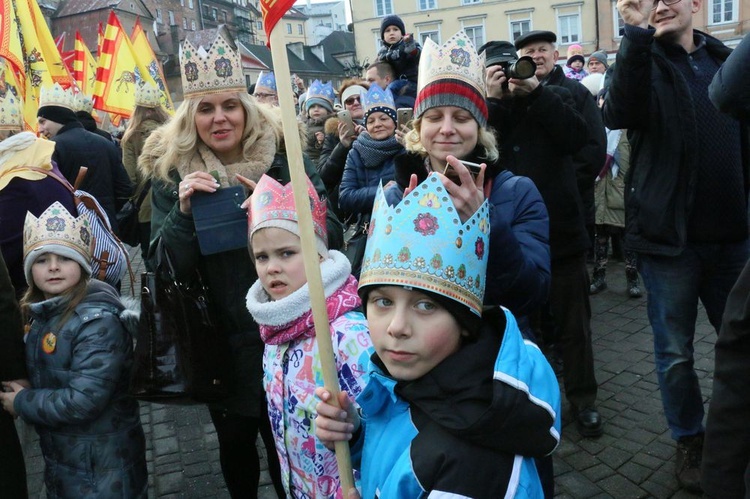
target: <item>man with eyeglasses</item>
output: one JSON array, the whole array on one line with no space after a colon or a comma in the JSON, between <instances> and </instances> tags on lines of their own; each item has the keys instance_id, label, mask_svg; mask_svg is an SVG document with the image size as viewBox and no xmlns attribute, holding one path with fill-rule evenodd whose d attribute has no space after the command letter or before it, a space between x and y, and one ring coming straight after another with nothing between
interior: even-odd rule
<instances>
[{"instance_id":1,"label":"man with eyeglasses","mask_svg":"<svg viewBox=\"0 0 750 499\"><path fill-rule=\"evenodd\" d=\"M611 129L628 129L632 146L630 171L626 186L626 237L628 246L639 254L639 267L648 295L648 313L654 336L655 363L665 415L673 437L677 442L676 475L681 487L699 493L704 428L703 424L704 408L700 386L694 367L693 346L698 300L702 301L710 322L718 332L728 294L748 258L747 172L750 167L748 123L718 112L709 101L708 84L731 50L715 38L693 29L693 15L701 10L703 0L618 0L617 7L625 23L625 32L618 52L609 93L603 109L605 125Z\"/></svg>"},{"instance_id":2,"label":"man with eyeglasses","mask_svg":"<svg viewBox=\"0 0 750 499\"><path fill-rule=\"evenodd\" d=\"M253 95L257 101L274 106L279 106L276 82L274 73L272 71L266 72L262 71L259 75L258 81L256 82Z\"/></svg>"}]
</instances>

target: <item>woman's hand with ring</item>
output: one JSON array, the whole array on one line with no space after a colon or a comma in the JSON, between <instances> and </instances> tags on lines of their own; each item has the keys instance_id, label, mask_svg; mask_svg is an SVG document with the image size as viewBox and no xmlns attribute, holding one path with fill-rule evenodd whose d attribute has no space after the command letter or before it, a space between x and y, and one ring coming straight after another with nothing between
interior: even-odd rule
<instances>
[{"instance_id":1,"label":"woman's hand with ring","mask_svg":"<svg viewBox=\"0 0 750 499\"><path fill-rule=\"evenodd\" d=\"M194 172L185 176L179 184L179 195L180 211L184 214L188 215L192 213L190 198L194 193L199 192L213 193L221 186L213 176L206 172Z\"/></svg>"}]
</instances>

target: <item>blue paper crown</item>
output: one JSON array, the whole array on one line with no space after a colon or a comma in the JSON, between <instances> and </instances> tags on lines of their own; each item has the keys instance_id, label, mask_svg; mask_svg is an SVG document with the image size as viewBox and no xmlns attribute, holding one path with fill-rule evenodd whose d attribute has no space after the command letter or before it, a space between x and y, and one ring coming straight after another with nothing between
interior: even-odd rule
<instances>
[{"instance_id":1,"label":"blue paper crown","mask_svg":"<svg viewBox=\"0 0 750 499\"><path fill-rule=\"evenodd\" d=\"M384 196L382 183L376 195L368 232L368 237L359 284L360 288L373 285L388 285L407 286L437 293L463 304L480 317L485 289L487 263L489 248L489 205L486 200L468 221L461 223L457 210L438 176L432 174L395 206L389 206Z\"/></svg>"},{"instance_id":2,"label":"blue paper crown","mask_svg":"<svg viewBox=\"0 0 750 499\"><path fill-rule=\"evenodd\" d=\"M382 90L378 84L372 84L366 93L361 91L361 97L362 105L365 111L364 116L365 123L370 114L374 112L383 112L389 115L394 121L397 121L395 101L390 89Z\"/></svg>"},{"instance_id":3,"label":"blue paper crown","mask_svg":"<svg viewBox=\"0 0 750 499\"><path fill-rule=\"evenodd\" d=\"M275 92L277 91L275 76L272 70L267 72L261 71L258 79L256 83L256 90L258 87L262 87L270 89Z\"/></svg>"},{"instance_id":4,"label":"blue paper crown","mask_svg":"<svg viewBox=\"0 0 750 499\"><path fill-rule=\"evenodd\" d=\"M307 100L315 98L322 99L327 101L332 105L335 99L335 93L331 82L323 83L319 80L314 80L310 86L307 93Z\"/></svg>"}]
</instances>

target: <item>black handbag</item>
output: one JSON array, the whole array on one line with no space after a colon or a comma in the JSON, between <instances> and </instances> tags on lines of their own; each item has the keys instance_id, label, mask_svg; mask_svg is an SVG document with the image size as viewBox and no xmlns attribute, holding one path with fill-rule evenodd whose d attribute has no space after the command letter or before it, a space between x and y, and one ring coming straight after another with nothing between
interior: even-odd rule
<instances>
[{"instance_id":1,"label":"black handbag","mask_svg":"<svg viewBox=\"0 0 750 499\"><path fill-rule=\"evenodd\" d=\"M367 235L371 214L367 213L349 217L355 219L347 225L344 234L344 243L342 251L351 264L352 269L351 273L358 279L359 279L367 241Z\"/></svg>"},{"instance_id":2,"label":"black handbag","mask_svg":"<svg viewBox=\"0 0 750 499\"><path fill-rule=\"evenodd\" d=\"M159 239L156 254L156 272L144 272L141 276L141 312L138 334L134 354L134 365L131 377L130 392L137 399L153 402L180 404L206 403L222 400L232 394L233 369L230 349L226 339L217 329L213 309L197 270L189 283L180 282L173 277L175 273L168 252Z\"/></svg>"},{"instance_id":3,"label":"black handbag","mask_svg":"<svg viewBox=\"0 0 750 499\"><path fill-rule=\"evenodd\" d=\"M140 208L150 190L151 184L150 178L144 185L139 196L135 201L132 199L126 202L116 215L118 228L117 235L120 240L130 246L136 246L140 243L139 228L139 222L138 217Z\"/></svg>"}]
</instances>

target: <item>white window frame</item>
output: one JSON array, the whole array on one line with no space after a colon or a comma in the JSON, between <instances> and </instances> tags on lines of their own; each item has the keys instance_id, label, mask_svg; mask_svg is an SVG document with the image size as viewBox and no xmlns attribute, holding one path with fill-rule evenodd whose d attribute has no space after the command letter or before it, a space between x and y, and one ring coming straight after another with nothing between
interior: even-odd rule
<instances>
[{"instance_id":1,"label":"white window frame","mask_svg":"<svg viewBox=\"0 0 750 499\"><path fill-rule=\"evenodd\" d=\"M292 34L293 30L292 29L292 24L290 23L286 23L287 34Z\"/></svg>"},{"instance_id":2,"label":"white window frame","mask_svg":"<svg viewBox=\"0 0 750 499\"><path fill-rule=\"evenodd\" d=\"M376 17L383 17L394 14L393 0L374 0L374 12Z\"/></svg>"},{"instance_id":3,"label":"white window frame","mask_svg":"<svg viewBox=\"0 0 750 499\"><path fill-rule=\"evenodd\" d=\"M195 31L196 29L196 24L195 20L191 20L191 30Z\"/></svg>"},{"instance_id":4,"label":"white window frame","mask_svg":"<svg viewBox=\"0 0 750 499\"><path fill-rule=\"evenodd\" d=\"M183 29L186 30L187 30L187 19L183 17Z\"/></svg>"},{"instance_id":5,"label":"white window frame","mask_svg":"<svg viewBox=\"0 0 750 499\"><path fill-rule=\"evenodd\" d=\"M434 28L424 28L418 27L417 31L419 43L423 46L425 41L425 38L428 37L432 38L438 45L442 45L440 26ZM436 39L429 36L436 33Z\"/></svg>"},{"instance_id":6,"label":"white window frame","mask_svg":"<svg viewBox=\"0 0 750 499\"><path fill-rule=\"evenodd\" d=\"M168 11L168 15L170 26L176 25L175 24L175 19L174 12L170 10Z\"/></svg>"},{"instance_id":7,"label":"white window frame","mask_svg":"<svg viewBox=\"0 0 750 499\"><path fill-rule=\"evenodd\" d=\"M509 41L513 42L515 41L513 29L514 23L528 23L528 31L522 31L520 36L529 32L533 30L532 20L530 16L526 18L509 19L509 23L508 26L509 30L508 32L511 40Z\"/></svg>"},{"instance_id":8,"label":"white window frame","mask_svg":"<svg viewBox=\"0 0 750 499\"><path fill-rule=\"evenodd\" d=\"M425 11L434 10L438 9L437 0L417 0L417 7L419 11Z\"/></svg>"},{"instance_id":9,"label":"white window frame","mask_svg":"<svg viewBox=\"0 0 750 499\"><path fill-rule=\"evenodd\" d=\"M616 6L617 2L615 0L612 2L613 18L613 39L621 39L623 36L625 23ZM622 26L623 34L620 33L620 26Z\"/></svg>"},{"instance_id":10,"label":"white window frame","mask_svg":"<svg viewBox=\"0 0 750 499\"><path fill-rule=\"evenodd\" d=\"M304 35L303 25L301 24L302 23L298 24L298 32L297 34L301 36L302 35Z\"/></svg>"},{"instance_id":11,"label":"white window frame","mask_svg":"<svg viewBox=\"0 0 750 499\"><path fill-rule=\"evenodd\" d=\"M721 17L721 21L714 21L714 17L717 13L714 9L714 0L708 0L708 25L718 25L737 22L738 18L738 0L720 0L721 9L718 13ZM731 19L728 20L724 19L727 13L726 4L727 2L731 2Z\"/></svg>"},{"instance_id":12,"label":"white window frame","mask_svg":"<svg viewBox=\"0 0 750 499\"><path fill-rule=\"evenodd\" d=\"M581 44L583 39L582 24L582 19L581 4L576 4L572 5L562 5L556 8L556 20L558 39L558 44L561 45ZM572 28L570 39L566 41L563 40L563 18L571 18L576 16L577 20L576 26L572 26L570 21L567 22L568 28ZM569 7L573 6L577 6L576 12L573 12ZM572 39L572 35L577 35L576 40Z\"/></svg>"},{"instance_id":13,"label":"white window frame","mask_svg":"<svg viewBox=\"0 0 750 499\"><path fill-rule=\"evenodd\" d=\"M461 26L464 31L467 35L472 41L477 49L483 45L486 41L486 33L485 18L469 18L471 19L461 20ZM476 43L476 37L469 34L468 30L472 30L472 32L478 28L481 29L482 37L481 43Z\"/></svg>"},{"instance_id":14,"label":"white window frame","mask_svg":"<svg viewBox=\"0 0 750 499\"><path fill-rule=\"evenodd\" d=\"M156 18L158 23L161 24L163 23L162 13L161 9L156 8Z\"/></svg>"},{"instance_id":15,"label":"white window frame","mask_svg":"<svg viewBox=\"0 0 750 499\"><path fill-rule=\"evenodd\" d=\"M194 9L194 0L188 0L188 6L190 9Z\"/></svg>"}]
</instances>

